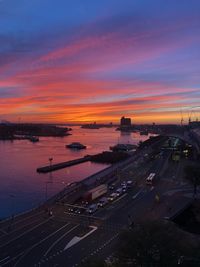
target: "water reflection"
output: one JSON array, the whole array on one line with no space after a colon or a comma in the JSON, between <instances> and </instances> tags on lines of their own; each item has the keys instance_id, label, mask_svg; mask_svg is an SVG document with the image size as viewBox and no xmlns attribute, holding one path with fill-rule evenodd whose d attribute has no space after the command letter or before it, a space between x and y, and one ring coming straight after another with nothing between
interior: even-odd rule
<instances>
[{"instance_id":1,"label":"water reflection","mask_svg":"<svg viewBox=\"0 0 200 267\"><path fill-rule=\"evenodd\" d=\"M62 162L81 157L87 154L95 154L109 149L109 147L118 143L126 143L137 144L140 140L144 140L148 138L147 136L141 136L136 133L130 133L126 134L115 130L114 128L91 129L82 129L79 126L73 127L72 135L63 138L41 137L39 143L32 143L27 140L16 141L12 142L0 142L0 167L1 171L0 178L0 217L3 217L29 209L34 207L66 186L66 184L74 181L78 181L90 175L107 167L107 165L97 164L89 162L84 163L57 171L50 174L38 174L36 171L37 168L52 163ZM87 150L71 150L66 148L65 145L74 142L79 142L87 146ZM16 196L12 199L10 195ZM50 162L50 158L54 159ZM46 182L48 184L46 190ZM13 206L12 201L15 205Z\"/></svg>"}]
</instances>

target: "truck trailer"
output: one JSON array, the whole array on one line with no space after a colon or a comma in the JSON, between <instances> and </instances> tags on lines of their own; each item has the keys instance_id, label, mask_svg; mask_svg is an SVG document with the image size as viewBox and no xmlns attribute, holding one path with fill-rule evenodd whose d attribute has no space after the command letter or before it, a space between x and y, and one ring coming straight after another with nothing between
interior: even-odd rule
<instances>
[{"instance_id":1,"label":"truck trailer","mask_svg":"<svg viewBox=\"0 0 200 267\"><path fill-rule=\"evenodd\" d=\"M104 184L100 185L86 192L83 197L83 200L87 202L91 202L96 199L107 193L107 184Z\"/></svg>"}]
</instances>

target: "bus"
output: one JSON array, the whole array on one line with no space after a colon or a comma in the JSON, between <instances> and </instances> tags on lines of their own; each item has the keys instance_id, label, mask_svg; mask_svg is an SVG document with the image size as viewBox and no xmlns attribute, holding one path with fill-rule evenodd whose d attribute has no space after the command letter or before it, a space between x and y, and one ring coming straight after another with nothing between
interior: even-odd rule
<instances>
[{"instance_id":1,"label":"bus","mask_svg":"<svg viewBox=\"0 0 200 267\"><path fill-rule=\"evenodd\" d=\"M155 175L157 174L153 173L150 173L150 174L146 179L146 184L149 185L153 185L155 179Z\"/></svg>"}]
</instances>

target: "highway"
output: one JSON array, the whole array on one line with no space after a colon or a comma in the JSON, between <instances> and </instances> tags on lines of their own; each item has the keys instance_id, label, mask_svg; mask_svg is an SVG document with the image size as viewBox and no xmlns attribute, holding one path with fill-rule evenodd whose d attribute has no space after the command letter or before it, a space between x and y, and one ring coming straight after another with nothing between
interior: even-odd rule
<instances>
[{"instance_id":1,"label":"highway","mask_svg":"<svg viewBox=\"0 0 200 267\"><path fill-rule=\"evenodd\" d=\"M152 160L147 159L144 155L153 151L147 148L139 154L137 158L121 168L118 183L133 176L135 183L129 190L114 201L105 207L100 209L92 215L82 214L71 214L68 210L68 206L58 204L52 204L51 209L53 213L50 217L48 213L41 209L27 215L22 218L17 218L11 221L0 223L0 266L10 267L55 266L71 267L76 266L90 257L100 257L105 258L112 254L118 240L121 232L129 226L131 222L137 224L143 221L163 218L166 210L155 201L155 195L161 196L173 189L176 190L177 186L182 187L177 182L169 178L180 176L180 167L178 163L173 169L169 161L171 151L166 151L160 156ZM156 172L159 178L155 186L147 186L145 182L146 177L151 172Z\"/></svg>"}]
</instances>

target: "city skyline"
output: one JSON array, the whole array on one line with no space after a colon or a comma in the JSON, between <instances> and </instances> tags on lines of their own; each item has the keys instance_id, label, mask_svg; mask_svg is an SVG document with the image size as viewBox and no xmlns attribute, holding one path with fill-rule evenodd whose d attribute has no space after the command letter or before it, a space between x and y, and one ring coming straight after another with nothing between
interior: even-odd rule
<instances>
[{"instance_id":1,"label":"city skyline","mask_svg":"<svg viewBox=\"0 0 200 267\"><path fill-rule=\"evenodd\" d=\"M193 110L197 112L193 116L199 116L200 82L200 23L199 12L200 4L197 0L187 1L148 1L144 0L130 1L70 1L36 0L32 2L21 0L17 1L9 0L0 2L0 21L1 25L0 34L0 119L18 122L19 118L25 122L73 122L77 123L94 122L118 122L122 115L132 118L134 123L181 123L181 111L185 116Z\"/></svg>"}]
</instances>

